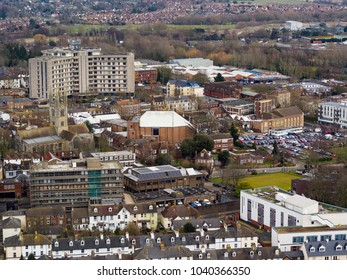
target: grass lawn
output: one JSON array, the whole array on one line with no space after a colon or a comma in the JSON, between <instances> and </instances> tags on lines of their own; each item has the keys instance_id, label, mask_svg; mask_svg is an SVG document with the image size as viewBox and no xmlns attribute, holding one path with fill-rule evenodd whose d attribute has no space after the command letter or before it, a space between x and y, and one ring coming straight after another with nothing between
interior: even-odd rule
<instances>
[{"instance_id":1,"label":"grass lawn","mask_svg":"<svg viewBox=\"0 0 347 280\"><path fill-rule=\"evenodd\" d=\"M257 188L269 186L277 186L285 190L290 190L291 188L291 180L293 179L302 178L303 176L298 175L292 172L288 173L281 172L277 173L272 173L253 175L248 175L240 181L243 182L249 182L252 188ZM214 183L221 183L221 178L210 178L210 181Z\"/></svg>"},{"instance_id":2,"label":"grass lawn","mask_svg":"<svg viewBox=\"0 0 347 280\"><path fill-rule=\"evenodd\" d=\"M246 176L245 178L240 181L245 182L246 182L250 183L251 187L256 188L258 188L268 186L277 186L285 190L290 190L291 188L291 180L294 179L300 178L304 177L299 175L293 174L280 172L278 173L270 173L266 174L250 175Z\"/></svg>"}]
</instances>

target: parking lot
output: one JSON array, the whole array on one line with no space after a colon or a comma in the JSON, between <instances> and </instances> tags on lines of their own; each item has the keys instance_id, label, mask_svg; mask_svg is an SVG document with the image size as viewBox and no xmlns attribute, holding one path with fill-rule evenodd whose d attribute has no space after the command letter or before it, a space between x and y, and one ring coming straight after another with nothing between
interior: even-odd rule
<instances>
[{"instance_id":1,"label":"parking lot","mask_svg":"<svg viewBox=\"0 0 347 280\"><path fill-rule=\"evenodd\" d=\"M289 153L290 157L297 158L301 160L305 160L308 150L315 152L319 158L326 157L330 157L334 155L328 149L332 147L341 145L347 142L347 138L343 135L339 133L329 134L324 134L321 132L315 132L310 129L304 129L304 132L296 134L293 133L291 134L281 136L267 135L242 135L239 139L246 147L251 147L255 145L258 147L260 146L266 148L270 151L272 151L274 142L276 141L280 149Z\"/></svg>"}]
</instances>

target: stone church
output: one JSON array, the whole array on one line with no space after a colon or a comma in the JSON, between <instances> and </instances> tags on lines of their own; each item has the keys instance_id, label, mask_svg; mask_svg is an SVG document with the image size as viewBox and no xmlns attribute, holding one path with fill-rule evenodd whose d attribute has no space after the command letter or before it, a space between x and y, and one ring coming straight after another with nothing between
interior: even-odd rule
<instances>
[{"instance_id":1,"label":"stone church","mask_svg":"<svg viewBox=\"0 0 347 280\"><path fill-rule=\"evenodd\" d=\"M63 93L50 93L49 108L50 126L26 130L18 130L15 136L15 146L18 151L25 152L34 152L41 153L61 151L77 151L94 150L94 137L92 133L90 133L86 124L68 125L67 95Z\"/></svg>"}]
</instances>

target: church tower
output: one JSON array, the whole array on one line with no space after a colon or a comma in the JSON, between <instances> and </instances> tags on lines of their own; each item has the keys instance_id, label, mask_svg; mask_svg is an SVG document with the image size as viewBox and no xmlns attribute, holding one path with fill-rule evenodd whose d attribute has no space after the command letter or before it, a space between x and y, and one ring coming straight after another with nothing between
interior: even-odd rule
<instances>
[{"instance_id":1,"label":"church tower","mask_svg":"<svg viewBox=\"0 0 347 280\"><path fill-rule=\"evenodd\" d=\"M50 94L49 103L50 125L54 127L56 131L57 135L60 135L63 130L68 130L68 120L67 101L67 97L65 93L62 93L58 92L56 93L52 93Z\"/></svg>"}]
</instances>

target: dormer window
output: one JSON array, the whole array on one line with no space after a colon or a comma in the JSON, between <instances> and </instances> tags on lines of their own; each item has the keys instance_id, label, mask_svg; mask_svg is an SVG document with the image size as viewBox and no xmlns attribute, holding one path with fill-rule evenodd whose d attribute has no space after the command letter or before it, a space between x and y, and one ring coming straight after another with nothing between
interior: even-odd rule
<instances>
[{"instance_id":1,"label":"dormer window","mask_svg":"<svg viewBox=\"0 0 347 280\"><path fill-rule=\"evenodd\" d=\"M254 256L254 252L252 251L250 251L250 256Z\"/></svg>"},{"instance_id":2,"label":"dormer window","mask_svg":"<svg viewBox=\"0 0 347 280\"><path fill-rule=\"evenodd\" d=\"M159 238L157 238L157 243L161 243L161 239Z\"/></svg>"},{"instance_id":3,"label":"dormer window","mask_svg":"<svg viewBox=\"0 0 347 280\"><path fill-rule=\"evenodd\" d=\"M110 239L109 238L106 240L106 244L109 245L110 245Z\"/></svg>"},{"instance_id":4,"label":"dormer window","mask_svg":"<svg viewBox=\"0 0 347 280\"><path fill-rule=\"evenodd\" d=\"M325 247L324 246L320 246L319 248L319 252L325 252Z\"/></svg>"},{"instance_id":5,"label":"dormer window","mask_svg":"<svg viewBox=\"0 0 347 280\"><path fill-rule=\"evenodd\" d=\"M146 242L148 245L149 241L149 238L146 238Z\"/></svg>"},{"instance_id":6,"label":"dormer window","mask_svg":"<svg viewBox=\"0 0 347 280\"><path fill-rule=\"evenodd\" d=\"M258 256L261 256L262 254L262 252L260 251L258 251Z\"/></svg>"},{"instance_id":7,"label":"dormer window","mask_svg":"<svg viewBox=\"0 0 347 280\"><path fill-rule=\"evenodd\" d=\"M224 252L224 257L227 258L228 258L228 252Z\"/></svg>"},{"instance_id":8,"label":"dormer window","mask_svg":"<svg viewBox=\"0 0 347 280\"><path fill-rule=\"evenodd\" d=\"M137 206L134 206L133 209L135 211L137 211L138 210Z\"/></svg>"},{"instance_id":9,"label":"dormer window","mask_svg":"<svg viewBox=\"0 0 347 280\"><path fill-rule=\"evenodd\" d=\"M74 246L73 245L73 241L70 241L69 244L70 247Z\"/></svg>"},{"instance_id":10,"label":"dormer window","mask_svg":"<svg viewBox=\"0 0 347 280\"><path fill-rule=\"evenodd\" d=\"M209 235L206 235L205 239L208 240L209 240Z\"/></svg>"},{"instance_id":11,"label":"dormer window","mask_svg":"<svg viewBox=\"0 0 347 280\"><path fill-rule=\"evenodd\" d=\"M210 259L210 253L207 253L207 258Z\"/></svg>"},{"instance_id":12,"label":"dormer window","mask_svg":"<svg viewBox=\"0 0 347 280\"><path fill-rule=\"evenodd\" d=\"M83 240L81 240L81 244L80 242L81 246L83 246L85 245L85 241Z\"/></svg>"},{"instance_id":13,"label":"dormer window","mask_svg":"<svg viewBox=\"0 0 347 280\"><path fill-rule=\"evenodd\" d=\"M171 237L171 242L175 242L175 238L173 237Z\"/></svg>"},{"instance_id":14,"label":"dormer window","mask_svg":"<svg viewBox=\"0 0 347 280\"><path fill-rule=\"evenodd\" d=\"M236 257L236 252L233 252L232 255L232 257Z\"/></svg>"},{"instance_id":15,"label":"dormer window","mask_svg":"<svg viewBox=\"0 0 347 280\"><path fill-rule=\"evenodd\" d=\"M199 256L199 259L202 259L203 256L201 255L203 254L199 254L198 258Z\"/></svg>"},{"instance_id":16,"label":"dormer window","mask_svg":"<svg viewBox=\"0 0 347 280\"><path fill-rule=\"evenodd\" d=\"M134 238L132 241L133 246L135 243L136 245L136 240Z\"/></svg>"},{"instance_id":17,"label":"dormer window","mask_svg":"<svg viewBox=\"0 0 347 280\"><path fill-rule=\"evenodd\" d=\"M309 250L311 251L309 252L315 252L315 249L312 245Z\"/></svg>"},{"instance_id":18,"label":"dormer window","mask_svg":"<svg viewBox=\"0 0 347 280\"><path fill-rule=\"evenodd\" d=\"M153 205L149 205L149 210L153 210Z\"/></svg>"},{"instance_id":19,"label":"dormer window","mask_svg":"<svg viewBox=\"0 0 347 280\"><path fill-rule=\"evenodd\" d=\"M59 242L57 240L54 244L55 247L59 247Z\"/></svg>"},{"instance_id":20,"label":"dormer window","mask_svg":"<svg viewBox=\"0 0 347 280\"><path fill-rule=\"evenodd\" d=\"M339 244L335 247L336 251L342 251L342 246Z\"/></svg>"},{"instance_id":21,"label":"dormer window","mask_svg":"<svg viewBox=\"0 0 347 280\"><path fill-rule=\"evenodd\" d=\"M186 242L186 239L183 235L182 240L182 242Z\"/></svg>"},{"instance_id":22,"label":"dormer window","mask_svg":"<svg viewBox=\"0 0 347 280\"><path fill-rule=\"evenodd\" d=\"M123 245L125 241L123 237L121 238L121 242Z\"/></svg>"},{"instance_id":23,"label":"dormer window","mask_svg":"<svg viewBox=\"0 0 347 280\"><path fill-rule=\"evenodd\" d=\"M199 241L199 236L196 236L195 240L198 241Z\"/></svg>"},{"instance_id":24,"label":"dormer window","mask_svg":"<svg viewBox=\"0 0 347 280\"><path fill-rule=\"evenodd\" d=\"M108 212L112 212L112 207L109 207L108 210Z\"/></svg>"},{"instance_id":25,"label":"dormer window","mask_svg":"<svg viewBox=\"0 0 347 280\"><path fill-rule=\"evenodd\" d=\"M93 213L97 213L98 211L99 210L95 207L93 211L95 212Z\"/></svg>"},{"instance_id":26,"label":"dormer window","mask_svg":"<svg viewBox=\"0 0 347 280\"><path fill-rule=\"evenodd\" d=\"M95 245L99 245L99 240L97 238L95 241Z\"/></svg>"}]
</instances>

